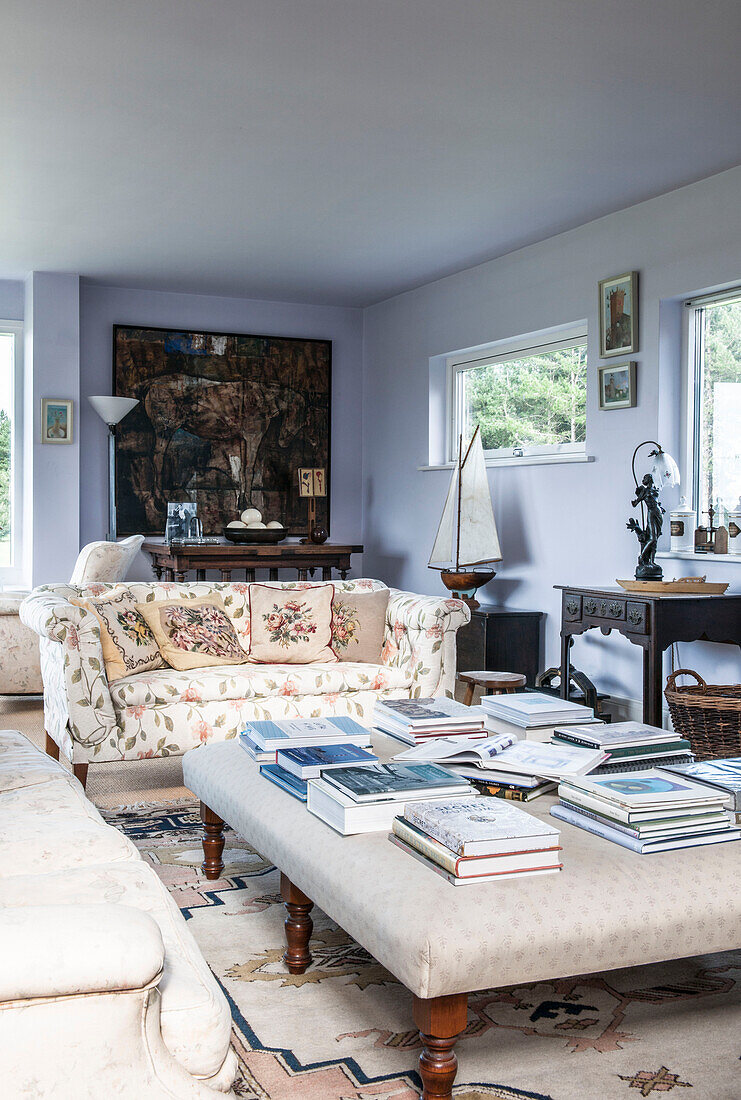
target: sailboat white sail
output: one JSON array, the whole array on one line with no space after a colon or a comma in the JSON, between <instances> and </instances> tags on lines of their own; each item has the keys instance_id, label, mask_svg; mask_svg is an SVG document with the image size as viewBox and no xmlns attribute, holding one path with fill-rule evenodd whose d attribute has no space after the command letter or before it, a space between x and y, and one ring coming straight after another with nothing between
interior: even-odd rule
<instances>
[{"instance_id":1,"label":"sailboat white sail","mask_svg":"<svg viewBox=\"0 0 741 1100\"><path fill-rule=\"evenodd\" d=\"M452 476L429 562L429 566L442 569L468 567L501 560L501 552L488 483L480 431L478 425L464 456L460 440L458 460Z\"/></svg>"}]
</instances>

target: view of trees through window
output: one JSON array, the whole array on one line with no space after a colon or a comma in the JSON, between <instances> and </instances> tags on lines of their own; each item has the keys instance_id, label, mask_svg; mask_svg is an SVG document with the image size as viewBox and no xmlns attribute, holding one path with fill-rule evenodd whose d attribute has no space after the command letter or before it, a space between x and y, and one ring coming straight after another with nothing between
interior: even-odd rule
<instances>
[{"instance_id":1,"label":"view of trees through window","mask_svg":"<svg viewBox=\"0 0 741 1100\"><path fill-rule=\"evenodd\" d=\"M477 423L481 427L483 447L487 450L539 447L586 442L587 347L586 340L578 345L471 367L458 372L460 422L459 431L469 438Z\"/></svg>"},{"instance_id":2,"label":"view of trees through window","mask_svg":"<svg viewBox=\"0 0 741 1100\"><path fill-rule=\"evenodd\" d=\"M735 506L741 494L741 298L734 300L710 304L698 310L699 337L698 346L699 436L697 456L699 467L697 472L700 512L704 514L712 503L721 517L714 522L726 522L725 511Z\"/></svg>"}]
</instances>

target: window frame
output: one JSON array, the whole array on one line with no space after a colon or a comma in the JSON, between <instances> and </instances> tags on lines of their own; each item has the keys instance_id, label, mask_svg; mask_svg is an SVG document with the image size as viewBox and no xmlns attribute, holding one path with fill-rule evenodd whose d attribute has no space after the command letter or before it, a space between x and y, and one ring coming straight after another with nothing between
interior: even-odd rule
<instances>
[{"instance_id":1,"label":"window frame","mask_svg":"<svg viewBox=\"0 0 741 1100\"><path fill-rule=\"evenodd\" d=\"M704 522L700 512L701 502L701 463L700 452L702 429L701 423L702 401L702 374L704 358L703 323L705 308L717 303L741 301L741 284L724 290L697 295L683 302L686 309L685 338L685 376L684 456L683 484L690 488L690 506L694 512L697 526Z\"/></svg>"},{"instance_id":2,"label":"window frame","mask_svg":"<svg viewBox=\"0 0 741 1100\"><path fill-rule=\"evenodd\" d=\"M463 413L462 404L462 388L458 380L467 370L496 363L527 358L539 352L556 351L572 347L588 345L588 332L586 320L496 342L462 353L446 356L446 399L445 452L447 463L456 462L458 455L458 441ZM573 443L549 444L487 449L484 453L488 462L552 457L555 461L560 456L586 454L586 437L583 442Z\"/></svg>"},{"instance_id":3,"label":"window frame","mask_svg":"<svg viewBox=\"0 0 741 1100\"><path fill-rule=\"evenodd\" d=\"M0 587L17 585L23 583L25 575L23 557L23 445L24 413L23 394L24 372L24 325L22 321L14 320L0 320L0 332L14 335L14 359L12 385L11 458L12 464L11 517L11 560L13 564L9 566L0 566Z\"/></svg>"}]
</instances>

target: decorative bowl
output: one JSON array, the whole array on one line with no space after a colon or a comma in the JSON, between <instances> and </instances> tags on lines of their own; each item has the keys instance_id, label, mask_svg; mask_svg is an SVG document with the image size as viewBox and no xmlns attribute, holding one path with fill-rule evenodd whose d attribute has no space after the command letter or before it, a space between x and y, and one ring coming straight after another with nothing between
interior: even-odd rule
<instances>
[{"instance_id":1,"label":"decorative bowl","mask_svg":"<svg viewBox=\"0 0 741 1100\"><path fill-rule=\"evenodd\" d=\"M285 528L246 528L222 527L224 537L230 542L242 544L276 544L287 538L288 532Z\"/></svg>"}]
</instances>

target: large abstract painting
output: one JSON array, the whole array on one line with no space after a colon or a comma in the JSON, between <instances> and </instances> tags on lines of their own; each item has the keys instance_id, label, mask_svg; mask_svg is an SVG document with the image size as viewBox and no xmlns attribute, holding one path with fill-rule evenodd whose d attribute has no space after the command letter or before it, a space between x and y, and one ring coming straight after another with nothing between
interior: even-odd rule
<instances>
[{"instance_id":1,"label":"large abstract painting","mask_svg":"<svg viewBox=\"0 0 741 1100\"><path fill-rule=\"evenodd\" d=\"M118 425L116 441L116 497L119 534L164 534L168 501L195 501L205 534L217 534L247 506L257 506L265 520L280 520L291 534L306 533L306 502L299 496L298 468L325 466L329 486L331 341L115 326L113 332L113 394L136 397L140 404ZM329 495L317 499L317 519L329 530Z\"/></svg>"}]
</instances>

